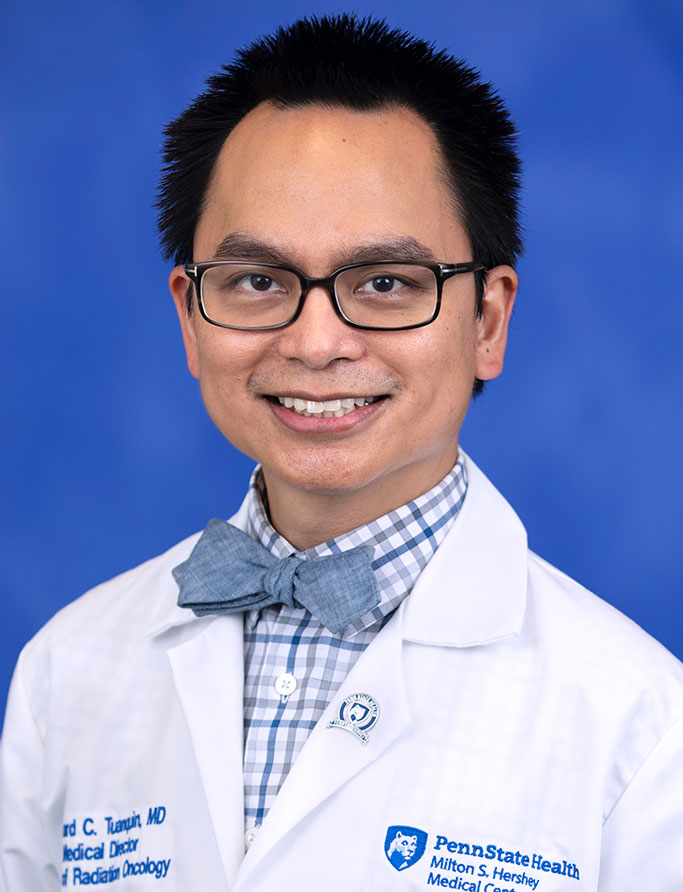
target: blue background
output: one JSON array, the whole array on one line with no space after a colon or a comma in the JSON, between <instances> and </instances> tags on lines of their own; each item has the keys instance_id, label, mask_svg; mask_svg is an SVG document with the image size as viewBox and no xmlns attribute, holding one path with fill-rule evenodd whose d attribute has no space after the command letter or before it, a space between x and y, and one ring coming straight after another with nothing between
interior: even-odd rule
<instances>
[{"instance_id":1,"label":"blue background","mask_svg":"<svg viewBox=\"0 0 683 892\"><path fill-rule=\"evenodd\" d=\"M251 465L216 433L201 405L196 382L189 376L156 242L153 204L162 127L200 90L205 76L230 59L234 49L274 26L304 14L349 9L321 2L244 3L178 0L104 3L29 2L3 10L0 175L4 301L1 347L4 415L2 478L2 597L0 688L4 694L18 649L56 610L89 587L159 552L216 516L228 516L239 504ZM528 245L505 373L471 409L461 441L517 509L536 551L622 609L682 657L681 458L681 283L683 220L683 4L662 0L415 2L355 3L357 12L378 14L465 57L495 83L522 128L521 148L526 168L525 217Z\"/></svg>"}]
</instances>

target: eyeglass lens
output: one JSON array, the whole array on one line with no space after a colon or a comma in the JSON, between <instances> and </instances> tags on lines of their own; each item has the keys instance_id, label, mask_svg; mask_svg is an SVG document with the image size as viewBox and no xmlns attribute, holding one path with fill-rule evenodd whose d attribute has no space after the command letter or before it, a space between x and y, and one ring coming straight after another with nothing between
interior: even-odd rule
<instances>
[{"instance_id":1,"label":"eyeglass lens","mask_svg":"<svg viewBox=\"0 0 683 892\"><path fill-rule=\"evenodd\" d=\"M401 263L381 263L347 269L339 273L335 281L336 296L343 313L352 322L361 326L395 328L420 324L430 319L434 312L437 298L437 279L432 269L420 265ZM295 315L302 292L300 280L296 274L288 270L251 264L227 263L206 269L202 281L202 298L205 312L209 318L220 324L242 328L259 328L284 324Z\"/></svg>"}]
</instances>

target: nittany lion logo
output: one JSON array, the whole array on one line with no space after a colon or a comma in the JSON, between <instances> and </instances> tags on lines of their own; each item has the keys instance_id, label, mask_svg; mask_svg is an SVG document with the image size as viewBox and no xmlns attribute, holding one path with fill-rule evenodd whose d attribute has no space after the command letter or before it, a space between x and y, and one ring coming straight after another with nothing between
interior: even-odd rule
<instances>
[{"instance_id":1,"label":"nittany lion logo","mask_svg":"<svg viewBox=\"0 0 683 892\"><path fill-rule=\"evenodd\" d=\"M425 852L428 837L427 833L414 827L393 825L388 827L384 847L386 857L395 869L400 871L418 862Z\"/></svg>"}]
</instances>

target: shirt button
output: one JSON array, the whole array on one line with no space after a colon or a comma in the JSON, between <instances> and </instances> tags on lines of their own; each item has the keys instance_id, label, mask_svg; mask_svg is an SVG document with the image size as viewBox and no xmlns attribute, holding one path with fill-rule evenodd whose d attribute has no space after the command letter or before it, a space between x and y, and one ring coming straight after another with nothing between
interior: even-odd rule
<instances>
[{"instance_id":1,"label":"shirt button","mask_svg":"<svg viewBox=\"0 0 683 892\"><path fill-rule=\"evenodd\" d=\"M246 831L245 836L245 848L248 850L252 844L257 834L259 829L259 824Z\"/></svg>"},{"instance_id":2,"label":"shirt button","mask_svg":"<svg viewBox=\"0 0 683 892\"><path fill-rule=\"evenodd\" d=\"M295 677L290 673L283 673L277 677L274 686L277 693L283 696L291 695L297 689L298 683Z\"/></svg>"}]
</instances>

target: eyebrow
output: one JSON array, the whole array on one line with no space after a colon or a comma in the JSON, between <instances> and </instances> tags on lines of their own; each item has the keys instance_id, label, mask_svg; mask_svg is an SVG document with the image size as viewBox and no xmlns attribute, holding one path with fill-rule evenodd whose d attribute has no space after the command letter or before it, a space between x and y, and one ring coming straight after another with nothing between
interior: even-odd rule
<instances>
[{"instance_id":1,"label":"eyebrow","mask_svg":"<svg viewBox=\"0 0 683 892\"><path fill-rule=\"evenodd\" d=\"M435 261L433 251L413 237L396 236L346 249L342 248L334 257L334 269L356 263L371 262L381 260L426 262ZM261 240L244 233L236 232L228 235L220 243L215 251L214 260L245 260L298 267L296 258Z\"/></svg>"}]
</instances>

